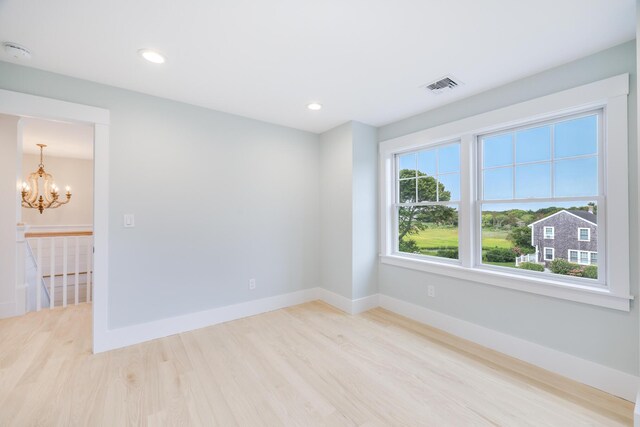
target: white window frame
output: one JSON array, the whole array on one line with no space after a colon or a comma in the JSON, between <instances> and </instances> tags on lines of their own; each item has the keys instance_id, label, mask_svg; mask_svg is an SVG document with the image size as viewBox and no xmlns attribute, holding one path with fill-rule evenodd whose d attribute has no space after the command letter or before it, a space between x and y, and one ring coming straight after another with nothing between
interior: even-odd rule
<instances>
[{"instance_id":1,"label":"white window frame","mask_svg":"<svg viewBox=\"0 0 640 427\"><path fill-rule=\"evenodd\" d=\"M578 230L578 241L585 242L589 242L591 241L591 237L590 228L579 227ZM581 230L587 230L587 239L581 239Z\"/></svg>"},{"instance_id":2,"label":"white window frame","mask_svg":"<svg viewBox=\"0 0 640 427\"><path fill-rule=\"evenodd\" d=\"M380 143L380 258L382 263L543 295L627 311L630 309L629 249L628 175L627 164L628 137L627 108L629 88L629 74L617 76L435 127ZM476 193L477 159L476 136L487 133L589 111L602 109L603 130L606 147L598 153L603 157L605 177L603 173L600 187L606 195L606 206L603 198L599 201L599 223L604 225L599 233L599 257L606 269L599 279L597 286L588 285L579 279L526 271L511 272L504 268L481 265L475 242L480 238L479 221L480 216ZM454 140L461 140L461 178L459 214L459 263L454 264L398 253L393 220L395 195L395 155L402 152L415 151ZM606 208L615 205L615 210Z\"/></svg>"},{"instance_id":3,"label":"white window frame","mask_svg":"<svg viewBox=\"0 0 640 427\"><path fill-rule=\"evenodd\" d=\"M551 247L544 247L543 250L543 257L544 261L553 261L555 258L555 248ZM547 258L547 249L550 249L551 251L551 258Z\"/></svg>"},{"instance_id":4,"label":"white window frame","mask_svg":"<svg viewBox=\"0 0 640 427\"><path fill-rule=\"evenodd\" d=\"M547 240L551 240L554 239L555 235L555 228L552 226L544 226L543 229L543 239ZM549 237L547 237L547 229L550 229L551 231L549 235Z\"/></svg>"},{"instance_id":5,"label":"white window frame","mask_svg":"<svg viewBox=\"0 0 640 427\"><path fill-rule=\"evenodd\" d=\"M418 185L416 181L416 202L402 203L394 195L394 206L393 221L395 229L398 229L398 207L421 206L427 207L432 206L455 206L458 211L458 216L460 211L460 204L461 200L445 201L440 201L438 196L436 201L417 201ZM456 264L460 264L459 259L448 258L429 255L414 254L397 251L407 257L431 258L440 262ZM400 156L426 150L408 150L410 151L396 153L394 164L394 180L399 174L399 158ZM451 140L436 144L429 145L428 149L437 149L437 148L456 144L461 146L460 140ZM436 182L439 183L439 177L442 176L456 174L461 174L461 171L448 173L439 173L439 159L437 156L436 165L436 174L432 176L436 178ZM399 249L399 242L396 235L394 235L394 247ZM399 194L399 179L397 179L398 184L395 195ZM416 163L416 172L419 166Z\"/></svg>"}]
</instances>

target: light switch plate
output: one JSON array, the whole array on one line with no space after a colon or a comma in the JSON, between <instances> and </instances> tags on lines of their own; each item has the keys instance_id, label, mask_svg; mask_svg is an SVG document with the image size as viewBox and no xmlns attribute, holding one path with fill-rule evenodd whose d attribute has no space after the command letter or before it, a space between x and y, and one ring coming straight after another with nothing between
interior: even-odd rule
<instances>
[{"instance_id":1,"label":"light switch plate","mask_svg":"<svg viewBox=\"0 0 640 427\"><path fill-rule=\"evenodd\" d=\"M135 221L134 214L124 214L124 227L127 228L135 227Z\"/></svg>"}]
</instances>

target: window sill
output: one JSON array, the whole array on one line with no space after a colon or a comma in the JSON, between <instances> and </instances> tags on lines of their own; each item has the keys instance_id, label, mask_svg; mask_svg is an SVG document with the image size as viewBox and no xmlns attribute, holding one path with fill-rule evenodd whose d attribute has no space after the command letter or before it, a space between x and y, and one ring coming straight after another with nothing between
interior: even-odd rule
<instances>
[{"instance_id":1,"label":"window sill","mask_svg":"<svg viewBox=\"0 0 640 427\"><path fill-rule=\"evenodd\" d=\"M630 311L630 301L634 297L630 295L615 295L607 289L587 286L549 279L543 279L487 269L477 268L469 268L454 264L437 262L394 255L380 255L381 263L401 267L457 278L470 281L562 299L624 311Z\"/></svg>"}]
</instances>

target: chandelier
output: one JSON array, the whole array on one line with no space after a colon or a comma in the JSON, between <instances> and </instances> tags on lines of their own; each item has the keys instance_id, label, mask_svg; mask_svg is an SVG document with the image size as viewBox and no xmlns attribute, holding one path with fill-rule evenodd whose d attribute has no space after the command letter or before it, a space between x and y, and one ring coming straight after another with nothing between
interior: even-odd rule
<instances>
[{"instance_id":1,"label":"chandelier","mask_svg":"<svg viewBox=\"0 0 640 427\"><path fill-rule=\"evenodd\" d=\"M70 201L71 195L69 186L66 187L66 200L63 201L59 200L59 190L53 181L53 176L45 171L43 161L43 149L47 146L44 144L36 144L40 149L40 161L37 171L32 173L28 176L27 181L22 183L22 206L26 208L31 208L38 209L41 215L45 209L54 209L66 204ZM40 180L43 180L43 187L40 186Z\"/></svg>"}]
</instances>

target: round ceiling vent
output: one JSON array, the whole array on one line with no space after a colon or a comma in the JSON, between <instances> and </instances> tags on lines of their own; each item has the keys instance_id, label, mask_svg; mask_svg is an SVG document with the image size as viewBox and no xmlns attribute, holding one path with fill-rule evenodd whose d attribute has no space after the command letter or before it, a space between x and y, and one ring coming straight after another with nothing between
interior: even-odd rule
<instances>
[{"instance_id":1,"label":"round ceiling vent","mask_svg":"<svg viewBox=\"0 0 640 427\"><path fill-rule=\"evenodd\" d=\"M12 42L5 42L3 44L5 52L11 56L17 59L31 59L31 53L29 50L22 46Z\"/></svg>"}]
</instances>

